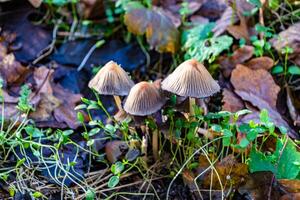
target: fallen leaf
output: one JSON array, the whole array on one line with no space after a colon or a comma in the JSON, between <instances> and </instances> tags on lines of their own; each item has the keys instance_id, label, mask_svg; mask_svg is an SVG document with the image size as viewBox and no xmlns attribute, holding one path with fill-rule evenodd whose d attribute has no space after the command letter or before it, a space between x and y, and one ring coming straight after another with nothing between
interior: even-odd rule
<instances>
[{"instance_id":1,"label":"fallen leaf","mask_svg":"<svg viewBox=\"0 0 300 200\"><path fill-rule=\"evenodd\" d=\"M280 200L299 200L300 198L300 193L293 193L291 194L286 194L281 197Z\"/></svg>"},{"instance_id":2,"label":"fallen leaf","mask_svg":"<svg viewBox=\"0 0 300 200\"><path fill-rule=\"evenodd\" d=\"M300 115L297 109L296 109L294 100L295 98L290 88L287 85L286 90L287 94L285 95L287 95L286 100L289 113L294 123L294 126L300 126Z\"/></svg>"},{"instance_id":3,"label":"fallen leaf","mask_svg":"<svg viewBox=\"0 0 300 200\"><path fill-rule=\"evenodd\" d=\"M234 12L234 11L231 7L227 7L226 9L219 20L216 21L216 25L213 30L215 36L218 36L222 34L226 31L227 27L234 24L238 21L238 17L237 16Z\"/></svg>"},{"instance_id":4,"label":"fallen leaf","mask_svg":"<svg viewBox=\"0 0 300 200\"><path fill-rule=\"evenodd\" d=\"M75 110L74 110L76 106L81 100L82 95L80 94L74 94L67 90L63 88L59 85L57 84L53 87L54 95L54 96L61 100L62 104L58 107L56 107L54 111L54 115L55 119L59 122L63 122L73 129L79 128L80 124L77 119L77 114ZM86 117L85 114L84 117Z\"/></svg>"},{"instance_id":5,"label":"fallen leaf","mask_svg":"<svg viewBox=\"0 0 300 200\"><path fill-rule=\"evenodd\" d=\"M299 41L300 35L300 24L299 22L294 24L287 29L283 31L280 33L279 34L277 38L271 40L272 46L280 53L284 53L282 52L285 47L289 47L293 49L293 51L290 55L289 53L289 58L295 60L296 64L300 65L300 39Z\"/></svg>"},{"instance_id":6,"label":"fallen leaf","mask_svg":"<svg viewBox=\"0 0 300 200\"><path fill-rule=\"evenodd\" d=\"M246 45L234 51L233 55L231 56L223 56L219 57L218 62L220 65L221 70L222 68L223 74L226 78L230 77L232 71L236 66L237 64L241 64L243 63L252 57L254 52L254 48L252 46L248 46Z\"/></svg>"},{"instance_id":7,"label":"fallen leaf","mask_svg":"<svg viewBox=\"0 0 300 200\"><path fill-rule=\"evenodd\" d=\"M107 142L105 146L105 150L106 156L107 158L110 163L114 163L123 155L125 155L129 147L128 146L126 142L122 141L109 141L111 142Z\"/></svg>"},{"instance_id":8,"label":"fallen leaf","mask_svg":"<svg viewBox=\"0 0 300 200\"><path fill-rule=\"evenodd\" d=\"M246 63L244 65L250 68L255 70L258 69L262 69L269 70L274 66L274 62L272 58L264 56L262 57L254 58L250 60Z\"/></svg>"},{"instance_id":9,"label":"fallen leaf","mask_svg":"<svg viewBox=\"0 0 300 200\"><path fill-rule=\"evenodd\" d=\"M295 178L295 180L285 179L279 179L278 181L288 192L293 193L299 193L300 191L300 180L296 180Z\"/></svg>"},{"instance_id":10,"label":"fallen leaf","mask_svg":"<svg viewBox=\"0 0 300 200\"><path fill-rule=\"evenodd\" d=\"M235 155L229 155L215 165L215 168L218 174L218 176L217 175L215 171L211 170L210 169L210 173L206 175L206 177L203 182L203 186L206 188L210 188L210 187L212 183L213 189L219 189L221 188L218 177L220 178L222 184L224 188L235 187L239 186L240 184L244 182L248 174L248 167L246 164L237 162L237 161L234 156ZM211 181L211 173L213 173L213 178Z\"/></svg>"},{"instance_id":11,"label":"fallen leaf","mask_svg":"<svg viewBox=\"0 0 300 200\"><path fill-rule=\"evenodd\" d=\"M222 110L232 112L236 112L245 108L244 104L240 97L235 94L235 93L230 90L225 88L223 91L223 97L222 101L223 103Z\"/></svg>"},{"instance_id":12,"label":"fallen leaf","mask_svg":"<svg viewBox=\"0 0 300 200\"><path fill-rule=\"evenodd\" d=\"M274 82L273 78L270 73L266 71L261 69L257 70L252 70L247 67L243 65L238 64L236 68L233 71L231 77L231 82L235 88L235 92L245 100L250 102L261 109L263 109L263 106L267 105L272 108L276 108L276 104L278 92L280 91L280 87Z\"/></svg>"},{"instance_id":13,"label":"fallen leaf","mask_svg":"<svg viewBox=\"0 0 300 200\"><path fill-rule=\"evenodd\" d=\"M243 15L239 14L238 15L240 20L240 24L238 25L232 25L228 26L226 30L233 36L234 36L234 38L238 40L243 38L244 39L248 42L250 41L249 34L248 26L247 25L247 21L245 17Z\"/></svg>"},{"instance_id":14,"label":"fallen leaf","mask_svg":"<svg viewBox=\"0 0 300 200\"><path fill-rule=\"evenodd\" d=\"M247 178L244 185L240 186L238 189L238 191L245 199L262 200L268 199L269 194L270 190L271 192L269 200L270 199L279 199L280 195L278 184L276 178L275 178L272 183L273 175L271 172L264 171L266 172L259 172L251 173Z\"/></svg>"},{"instance_id":15,"label":"fallen leaf","mask_svg":"<svg viewBox=\"0 0 300 200\"><path fill-rule=\"evenodd\" d=\"M160 2L162 10L162 11L165 15L169 17L173 23L177 28L181 25L181 20L182 16L180 15L180 11L182 7L182 2L174 1L162 1ZM184 1L188 10L187 16L190 16L200 9L200 7L208 0L187 0L189 1Z\"/></svg>"},{"instance_id":16,"label":"fallen leaf","mask_svg":"<svg viewBox=\"0 0 300 200\"><path fill-rule=\"evenodd\" d=\"M17 61L16 62L14 54L10 53L10 54L5 55L3 59L1 60L0 61L0 72L1 76L7 84L16 84L22 82L24 78L25 80L26 75L29 71L29 69L23 66Z\"/></svg>"},{"instance_id":17,"label":"fallen leaf","mask_svg":"<svg viewBox=\"0 0 300 200\"><path fill-rule=\"evenodd\" d=\"M161 13L158 9L152 10L145 8L138 8L136 9L129 9L126 13L124 17L124 23L126 24L128 31L132 33L137 35L141 35L146 34L147 40L151 47L155 49L160 52L168 52L175 53L178 47L179 33L175 26L169 18Z\"/></svg>"},{"instance_id":18,"label":"fallen leaf","mask_svg":"<svg viewBox=\"0 0 300 200\"><path fill-rule=\"evenodd\" d=\"M104 1L100 0L83 0L78 3L78 6L81 8L79 13L82 14L85 19L95 19L101 17L104 13Z\"/></svg>"},{"instance_id":19,"label":"fallen leaf","mask_svg":"<svg viewBox=\"0 0 300 200\"><path fill-rule=\"evenodd\" d=\"M291 137L296 138L298 137L294 130L290 128L286 121L283 120L281 116L278 112L276 106L277 97L280 90L280 87L274 82L273 78L270 73L263 69L255 70L249 69L248 67L238 64L236 68L233 71L231 75L231 82L235 89L235 93L239 95L242 99L249 102L261 110L263 109L267 109L269 113L270 118L272 119L276 126L285 126L289 130L288 133Z\"/></svg>"}]
</instances>

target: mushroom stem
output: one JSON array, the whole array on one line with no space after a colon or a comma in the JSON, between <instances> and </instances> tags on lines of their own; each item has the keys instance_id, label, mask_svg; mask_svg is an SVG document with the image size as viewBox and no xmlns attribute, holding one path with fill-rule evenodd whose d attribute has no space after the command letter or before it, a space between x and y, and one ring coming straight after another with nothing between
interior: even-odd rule
<instances>
[{"instance_id":1,"label":"mushroom stem","mask_svg":"<svg viewBox=\"0 0 300 200\"><path fill-rule=\"evenodd\" d=\"M123 110L121 103L121 100L119 96L114 95L113 97L114 97L115 102L118 109L119 110Z\"/></svg>"},{"instance_id":2,"label":"mushroom stem","mask_svg":"<svg viewBox=\"0 0 300 200\"><path fill-rule=\"evenodd\" d=\"M144 160L144 165L147 166L148 156L147 156L148 140L148 135L144 135L142 138L141 148L141 152L144 156L142 158L143 162Z\"/></svg>"},{"instance_id":3,"label":"mushroom stem","mask_svg":"<svg viewBox=\"0 0 300 200\"><path fill-rule=\"evenodd\" d=\"M159 157L158 150L159 146L158 141L158 131L159 133L158 129L155 129L152 134L152 147L154 159L156 162L158 159L158 155Z\"/></svg>"},{"instance_id":4,"label":"mushroom stem","mask_svg":"<svg viewBox=\"0 0 300 200\"><path fill-rule=\"evenodd\" d=\"M205 99L199 99L199 102L200 106L203 110L203 115L207 115L208 111L208 109L207 105L204 100Z\"/></svg>"},{"instance_id":5,"label":"mushroom stem","mask_svg":"<svg viewBox=\"0 0 300 200\"><path fill-rule=\"evenodd\" d=\"M196 104L195 98L191 97L189 97L189 102L190 112L190 116L193 116L195 114L193 106Z\"/></svg>"}]
</instances>

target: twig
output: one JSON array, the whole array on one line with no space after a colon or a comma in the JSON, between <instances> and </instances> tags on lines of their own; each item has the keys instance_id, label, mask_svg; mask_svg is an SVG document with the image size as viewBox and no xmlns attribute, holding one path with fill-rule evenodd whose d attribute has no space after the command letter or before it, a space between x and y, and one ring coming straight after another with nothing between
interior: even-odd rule
<instances>
[{"instance_id":1,"label":"twig","mask_svg":"<svg viewBox=\"0 0 300 200\"><path fill-rule=\"evenodd\" d=\"M60 24L61 22L61 20L59 20L58 23L55 24L52 35L52 42L44 49L39 53L40 55L31 63L34 65L38 63L40 61L46 57L51 54L54 49L56 41L57 36L57 32Z\"/></svg>"},{"instance_id":2,"label":"twig","mask_svg":"<svg viewBox=\"0 0 300 200\"><path fill-rule=\"evenodd\" d=\"M96 42L90 49L86 55L77 69L77 71L79 71L83 68L87 61L95 50L103 45L105 42L104 40L99 40L101 41Z\"/></svg>"}]
</instances>

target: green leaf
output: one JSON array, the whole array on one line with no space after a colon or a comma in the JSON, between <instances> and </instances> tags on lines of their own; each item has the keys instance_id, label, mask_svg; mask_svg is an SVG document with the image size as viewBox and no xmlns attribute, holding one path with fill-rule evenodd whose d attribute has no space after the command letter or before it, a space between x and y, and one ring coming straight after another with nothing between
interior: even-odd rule
<instances>
[{"instance_id":1,"label":"green leaf","mask_svg":"<svg viewBox=\"0 0 300 200\"><path fill-rule=\"evenodd\" d=\"M118 184L120 179L119 176L113 176L109 179L108 183L108 187L110 188L113 188Z\"/></svg>"},{"instance_id":2,"label":"green leaf","mask_svg":"<svg viewBox=\"0 0 300 200\"><path fill-rule=\"evenodd\" d=\"M88 134L90 137L95 135L100 132L101 129L99 128L94 128L90 130Z\"/></svg>"},{"instance_id":3,"label":"green leaf","mask_svg":"<svg viewBox=\"0 0 300 200\"><path fill-rule=\"evenodd\" d=\"M231 138L233 135L231 131L227 129L224 129L223 132L224 138L223 136L222 143L223 141L223 146L230 146L231 142Z\"/></svg>"},{"instance_id":4,"label":"green leaf","mask_svg":"<svg viewBox=\"0 0 300 200\"><path fill-rule=\"evenodd\" d=\"M27 112L32 111L35 109L31 106L33 105L29 102L29 97L31 93L31 91L28 85L24 85L21 87L20 96L18 100L18 102L17 109L21 111L22 112L26 113Z\"/></svg>"},{"instance_id":5,"label":"green leaf","mask_svg":"<svg viewBox=\"0 0 300 200\"><path fill-rule=\"evenodd\" d=\"M39 198L43 196L44 195L40 192L37 191L33 193L33 197L35 198Z\"/></svg>"},{"instance_id":6,"label":"green leaf","mask_svg":"<svg viewBox=\"0 0 300 200\"><path fill-rule=\"evenodd\" d=\"M245 109L238 111L234 114L234 119L237 120L240 116L252 113L252 111Z\"/></svg>"},{"instance_id":7,"label":"green leaf","mask_svg":"<svg viewBox=\"0 0 300 200\"><path fill-rule=\"evenodd\" d=\"M247 138L243 138L240 142L239 146L242 148L246 148L250 143L250 142Z\"/></svg>"},{"instance_id":8,"label":"green leaf","mask_svg":"<svg viewBox=\"0 0 300 200\"><path fill-rule=\"evenodd\" d=\"M183 40L183 46L185 51L186 51L185 55L185 59L195 58L196 59L201 62L208 60L210 63L213 62L218 55L225 50L229 49L232 43L233 43L233 39L229 36L225 35L218 37L211 37L212 34L210 34L212 29L215 25L214 23L209 23L205 25L201 24L187 31Z\"/></svg>"},{"instance_id":9,"label":"green leaf","mask_svg":"<svg viewBox=\"0 0 300 200\"><path fill-rule=\"evenodd\" d=\"M117 130L113 125L109 124L108 123L105 127L105 131L106 131L111 134L114 134Z\"/></svg>"},{"instance_id":10,"label":"green leaf","mask_svg":"<svg viewBox=\"0 0 300 200\"><path fill-rule=\"evenodd\" d=\"M114 175L118 175L119 174L124 170L124 164L122 162L118 161L116 163L112 165L111 170Z\"/></svg>"},{"instance_id":11,"label":"green leaf","mask_svg":"<svg viewBox=\"0 0 300 200\"><path fill-rule=\"evenodd\" d=\"M257 138L259 131L258 133L257 129L251 129L247 134L246 136L249 141L253 141Z\"/></svg>"},{"instance_id":12,"label":"green leaf","mask_svg":"<svg viewBox=\"0 0 300 200\"><path fill-rule=\"evenodd\" d=\"M95 193L92 189L88 189L85 194L86 198L86 200L94 200L95 198Z\"/></svg>"},{"instance_id":13,"label":"green leaf","mask_svg":"<svg viewBox=\"0 0 300 200\"><path fill-rule=\"evenodd\" d=\"M295 65L291 66L288 67L288 72L293 75L300 75L300 67Z\"/></svg>"},{"instance_id":14,"label":"green leaf","mask_svg":"<svg viewBox=\"0 0 300 200\"><path fill-rule=\"evenodd\" d=\"M32 126L27 126L24 128L27 134L32 137L35 138L43 137L44 136L43 132L39 130L39 129Z\"/></svg>"},{"instance_id":15,"label":"green leaf","mask_svg":"<svg viewBox=\"0 0 300 200\"><path fill-rule=\"evenodd\" d=\"M17 165L16 163L16 168L20 167L26 160L25 158L20 159L22 160L18 160Z\"/></svg>"},{"instance_id":16,"label":"green leaf","mask_svg":"<svg viewBox=\"0 0 300 200\"><path fill-rule=\"evenodd\" d=\"M261 4L260 0L248 0L246 1L253 5L259 8L263 5Z\"/></svg>"},{"instance_id":17,"label":"green leaf","mask_svg":"<svg viewBox=\"0 0 300 200\"><path fill-rule=\"evenodd\" d=\"M269 6L272 10L277 10L278 9L280 4L280 0L268 0Z\"/></svg>"},{"instance_id":18,"label":"green leaf","mask_svg":"<svg viewBox=\"0 0 300 200\"><path fill-rule=\"evenodd\" d=\"M300 152L298 152L296 147L292 141L289 138L284 149L283 150L284 145L284 141L277 139L276 148L275 152L270 155L265 155L261 152L260 152L253 148L250 153L250 160L249 164L250 172L263 171L270 171L274 173L278 179L296 179L300 171L300 167L296 164L300 162ZM282 150L282 156L279 155Z\"/></svg>"},{"instance_id":19,"label":"green leaf","mask_svg":"<svg viewBox=\"0 0 300 200\"><path fill-rule=\"evenodd\" d=\"M264 110L261 110L260 115L260 119L261 123L266 124L270 123L269 122L269 118L268 111L266 109L262 109Z\"/></svg>"},{"instance_id":20,"label":"green leaf","mask_svg":"<svg viewBox=\"0 0 300 200\"><path fill-rule=\"evenodd\" d=\"M94 143L94 139L91 139L87 141L87 146L92 146Z\"/></svg>"},{"instance_id":21,"label":"green leaf","mask_svg":"<svg viewBox=\"0 0 300 200\"><path fill-rule=\"evenodd\" d=\"M84 121L84 115L80 112L78 112L77 115L77 119L82 123L84 123L85 119Z\"/></svg>"},{"instance_id":22,"label":"green leaf","mask_svg":"<svg viewBox=\"0 0 300 200\"><path fill-rule=\"evenodd\" d=\"M282 66L278 65L272 68L272 74L278 74L283 73L284 70Z\"/></svg>"},{"instance_id":23,"label":"green leaf","mask_svg":"<svg viewBox=\"0 0 300 200\"><path fill-rule=\"evenodd\" d=\"M86 109L88 107L84 104L81 104L77 106L73 109L75 110L79 110Z\"/></svg>"},{"instance_id":24,"label":"green leaf","mask_svg":"<svg viewBox=\"0 0 300 200\"><path fill-rule=\"evenodd\" d=\"M213 124L211 127L212 130L216 132L221 132L222 131L222 127L221 126L217 124Z\"/></svg>"}]
</instances>

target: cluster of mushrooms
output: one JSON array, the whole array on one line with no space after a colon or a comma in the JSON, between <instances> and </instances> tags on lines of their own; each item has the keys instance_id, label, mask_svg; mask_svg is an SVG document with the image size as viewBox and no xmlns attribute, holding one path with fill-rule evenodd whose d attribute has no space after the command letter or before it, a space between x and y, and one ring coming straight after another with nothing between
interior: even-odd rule
<instances>
[{"instance_id":1,"label":"cluster of mushrooms","mask_svg":"<svg viewBox=\"0 0 300 200\"><path fill-rule=\"evenodd\" d=\"M168 76L160 83L143 81L135 84L124 70L115 62L111 61L101 68L94 78L89 83L89 88L93 89L101 95L112 95L119 110L120 111L124 111L131 116L148 116L157 112L164 106L167 98L164 94L165 91L175 94L181 97L189 98L190 106L190 115L194 114L193 108L196 98L203 98L211 96L220 90L220 86L218 84L212 77L203 64L194 59L190 59L181 64ZM152 134L153 155L156 161L158 157L158 146L157 142L158 132ZM122 107L122 102L120 96L127 96Z\"/></svg>"}]
</instances>

